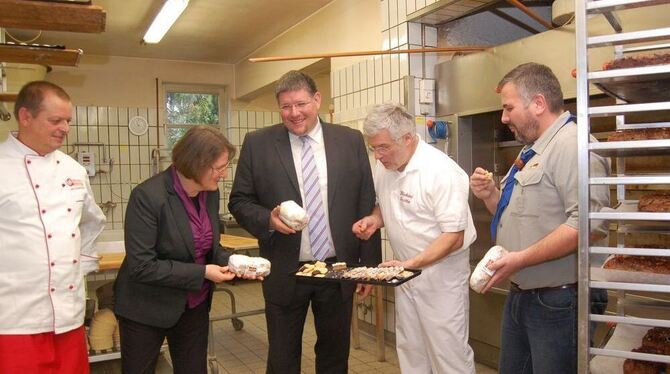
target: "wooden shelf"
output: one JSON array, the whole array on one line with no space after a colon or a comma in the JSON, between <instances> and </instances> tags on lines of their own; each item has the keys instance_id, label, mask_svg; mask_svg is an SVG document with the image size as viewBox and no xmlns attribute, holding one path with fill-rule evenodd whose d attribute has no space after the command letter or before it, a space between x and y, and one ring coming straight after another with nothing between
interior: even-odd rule
<instances>
[{"instance_id":1,"label":"wooden shelf","mask_svg":"<svg viewBox=\"0 0 670 374\"><path fill-rule=\"evenodd\" d=\"M78 50L47 48L21 46L15 45L0 45L0 62L7 62L35 64L48 65L73 66L77 66L83 51ZM0 0L1 5L3 0Z\"/></svg>"},{"instance_id":2,"label":"wooden shelf","mask_svg":"<svg viewBox=\"0 0 670 374\"><path fill-rule=\"evenodd\" d=\"M92 33L99 33L105 31L106 19L106 12L99 6L84 4L74 4L28 0L0 0L0 27L7 28L12 28L46 30Z\"/></svg>"},{"instance_id":3,"label":"wooden shelf","mask_svg":"<svg viewBox=\"0 0 670 374\"><path fill-rule=\"evenodd\" d=\"M18 94L16 93L0 93L0 102L15 102Z\"/></svg>"}]
</instances>

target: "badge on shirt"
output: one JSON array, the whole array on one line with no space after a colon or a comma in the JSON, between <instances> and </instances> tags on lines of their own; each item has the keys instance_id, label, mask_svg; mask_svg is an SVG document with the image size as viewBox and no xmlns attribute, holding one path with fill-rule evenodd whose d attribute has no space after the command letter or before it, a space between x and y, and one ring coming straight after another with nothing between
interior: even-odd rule
<instances>
[{"instance_id":1,"label":"badge on shirt","mask_svg":"<svg viewBox=\"0 0 670 374\"><path fill-rule=\"evenodd\" d=\"M67 178L65 182L65 184L71 187L71 189L81 189L85 188L83 181L78 179Z\"/></svg>"}]
</instances>

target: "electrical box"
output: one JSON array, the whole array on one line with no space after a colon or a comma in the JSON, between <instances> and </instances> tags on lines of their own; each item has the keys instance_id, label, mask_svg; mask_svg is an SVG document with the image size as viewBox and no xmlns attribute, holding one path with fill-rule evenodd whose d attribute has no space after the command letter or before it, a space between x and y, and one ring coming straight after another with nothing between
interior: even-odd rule
<instances>
[{"instance_id":1,"label":"electrical box","mask_svg":"<svg viewBox=\"0 0 670 374\"><path fill-rule=\"evenodd\" d=\"M78 152L77 157L79 163L86 169L88 176L92 177L95 176L96 171L95 162L95 156L94 152Z\"/></svg>"},{"instance_id":2,"label":"electrical box","mask_svg":"<svg viewBox=\"0 0 670 374\"><path fill-rule=\"evenodd\" d=\"M419 86L419 102L422 104L430 104L434 103L435 80L427 79L421 79Z\"/></svg>"}]
</instances>

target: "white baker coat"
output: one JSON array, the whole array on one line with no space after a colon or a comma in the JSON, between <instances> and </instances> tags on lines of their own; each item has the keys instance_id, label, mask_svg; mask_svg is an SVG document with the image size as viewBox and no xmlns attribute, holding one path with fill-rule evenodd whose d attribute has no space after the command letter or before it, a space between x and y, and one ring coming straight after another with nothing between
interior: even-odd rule
<instances>
[{"instance_id":1,"label":"white baker coat","mask_svg":"<svg viewBox=\"0 0 670 374\"><path fill-rule=\"evenodd\" d=\"M0 146L0 201L0 328L0 334L33 334L47 332L63 333L83 325L85 304L85 274L97 268L98 258L94 251L93 242L104 228L105 216L95 202L85 169L70 157L58 150L41 157L10 134Z\"/></svg>"},{"instance_id":2,"label":"white baker coat","mask_svg":"<svg viewBox=\"0 0 670 374\"><path fill-rule=\"evenodd\" d=\"M420 276L396 288L396 337L400 366L403 373L474 373L474 360L472 350L468 344L468 319L469 313L468 280L470 272L469 263L469 246L476 238L476 232L468 204L469 179L466 173L444 153L420 140L416 150L403 172L388 170L378 161L374 175L377 198L388 236L396 258L404 261L420 253L442 233L464 231L464 239L462 247L439 261L423 269Z\"/></svg>"}]
</instances>

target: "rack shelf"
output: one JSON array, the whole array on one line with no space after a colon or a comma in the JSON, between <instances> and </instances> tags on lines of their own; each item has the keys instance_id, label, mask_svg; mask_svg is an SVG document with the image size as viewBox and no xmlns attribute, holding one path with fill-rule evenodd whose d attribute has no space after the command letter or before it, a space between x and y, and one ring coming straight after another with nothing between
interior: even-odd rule
<instances>
[{"instance_id":1,"label":"rack shelf","mask_svg":"<svg viewBox=\"0 0 670 374\"><path fill-rule=\"evenodd\" d=\"M652 42L660 40L664 40L670 38L670 28L658 28L660 29L638 31L623 33L608 35L595 36L587 38L587 45L590 47L599 47L619 45L646 42Z\"/></svg>"},{"instance_id":2,"label":"rack shelf","mask_svg":"<svg viewBox=\"0 0 670 374\"><path fill-rule=\"evenodd\" d=\"M660 5L670 3L668 0L651 0L653 1L645 0L600 0L587 3L586 8L589 13L602 13L620 10L651 6L654 5Z\"/></svg>"},{"instance_id":3,"label":"rack shelf","mask_svg":"<svg viewBox=\"0 0 670 374\"><path fill-rule=\"evenodd\" d=\"M4 93L0 93L0 102L15 102L18 94L16 93L6 93L2 92Z\"/></svg>"},{"instance_id":4,"label":"rack shelf","mask_svg":"<svg viewBox=\"0 0 670 374\"><path fill-rule=\"evenodd\" d=\"M87 4L78 4L49 1L3 0L0 3L0 27L13 28L47 30L92 33L99 33L105 31L106 13L101 7Z\"/></svg>"},{"instance_id":5,"label":"rack shelf","mask_svg":"<svg viewBox=\"0 0 670 374\"><path fill-rule=\"evenodd\" d=\"M620 157L643 156L651 156L668 155L670 152L670 140L662 139L658 140L620 141L590 143L589 148L592 152L605 157Z\"/></svg>"},{"instance_id":6,"label":"rack shelf","mask_svg":"<svg viewBox=\"0 0 670 374\"><path fill-rule=\"evenodd\" d=\"M28 63L46 65L77 66L83 51L79 50L35 47L13 45L0 45L0 61L5 62Z\"/></svg>"}]
</instances>

